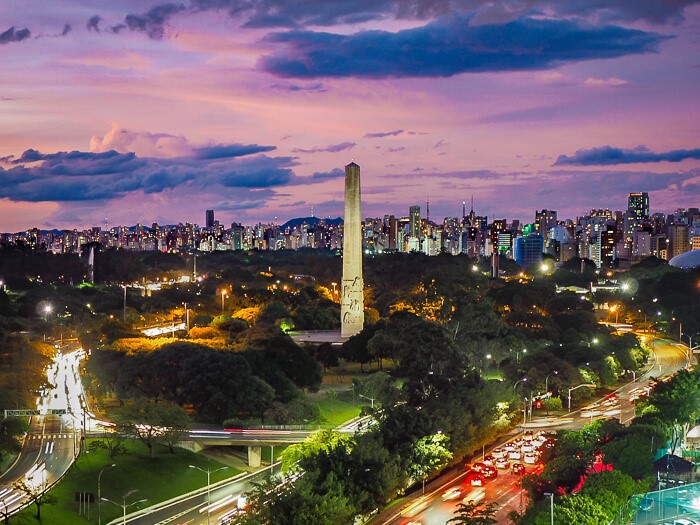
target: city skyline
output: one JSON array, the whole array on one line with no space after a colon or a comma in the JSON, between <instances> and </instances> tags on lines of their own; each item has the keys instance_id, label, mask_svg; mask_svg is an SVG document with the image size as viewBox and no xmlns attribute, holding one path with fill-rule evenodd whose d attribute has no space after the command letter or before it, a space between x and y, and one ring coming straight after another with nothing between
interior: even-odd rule
<instances>
[{"instance_id":1,"label":"city skyline","mask_svg":"<svg viewBox=\"0 0 700 525\"><path fill-rule=\"evenodd\" d=\"M194 0L177 5L160 2L64 2L33 13L17 0L0 5L0 71L6 80L0 90L0 231L84 227L111 224L204 222L204 209L213 209L222 224L268 222L281 218L343 215L342 167L353 159L363 166L363 216L370 217L405 211L430 200L431 218L460 216L462 202L473 196L479 215L529 221L535 209L557 209L561 217L574 217L594 208L624 209L629 192L649 192L653 212L695 207L700 203L700 156L697 85L700 78L697 32L700 8L695 1L638 5L625 2L534 1L528 2L407 2L399 12L391 2L341 4L309 2L291 6L276 0L250 3Z\"/></svg>"}]
</instances>

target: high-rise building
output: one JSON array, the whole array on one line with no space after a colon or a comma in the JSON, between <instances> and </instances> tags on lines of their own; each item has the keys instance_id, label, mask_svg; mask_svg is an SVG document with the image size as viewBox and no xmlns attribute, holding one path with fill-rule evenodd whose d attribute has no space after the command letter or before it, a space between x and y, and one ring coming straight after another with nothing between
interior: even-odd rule
<instances>
[{"instance_id":1,"label":"high-rise building","mask_svg":"<svg viewBox=\"0 0 700 525\"><path fill-rule=\"evenodd\" d=\"M516 263L522 267L527 268L541 262L544 248L544 240L541 235L534 233L520 237L514 238L514 243L513 250Z\"/></svg>"},{"instance_id":2,"label":"high-rise building","mask_svg":"<svg viewBox=\"0 0 700 525\"><path fill-rule=\"evenodd\" d=\"M205 219L206 228L213 228L214 226L214 210L206 210L206 221Z\"/></svg>"},{"instance_id":3,"label":"high-rise building","mask_svg":"<svg viewBox=\"0 0 700 525\"><path fill-rule=\"evenodd\" d=\"M544 209L541 211L536 211L535 216L535 224L536 230L546 241L548 238L550 229L554 228L557 224L557 211Z\"/></svg>"},{"instance_id":4,"label":"high-rise building","mask_svg":"<svg viewBox=\"0 0 700 525\"><path fill-rule=\"evenodd\" d=\"M420 206L411 206L409 209L409 236L419 238L421 237L421 221Z\"/></svg>"},{"instance_id":5,"label":"high-rise building","mask_svg":"<svg viewBox=\"0 0 700 525\"><path fill-rule=\"evenodd\" d=\"M647 192L642 192L638 193L630 193L628 199L628 210L640 221L648 221L650 217L649 200L649 196Z\"/></svg>"}]
</instances>

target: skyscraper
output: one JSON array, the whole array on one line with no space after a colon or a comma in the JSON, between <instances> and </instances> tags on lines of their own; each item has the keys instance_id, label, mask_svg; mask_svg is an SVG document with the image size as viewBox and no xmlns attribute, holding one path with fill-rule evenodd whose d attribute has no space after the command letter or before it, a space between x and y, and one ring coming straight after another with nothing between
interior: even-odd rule
<instances>
[{"instance_id":1,"label":"skyscraper","mask_svg":"<svg viewBox=\"0 0 700 525\"><path fill-rule=\"evenodd\" d=\"M206 228L213 228L214 226L214 210L206 210L206 218L205 225L206 223Z\"/></svg>"},{"instance_id":2,"label":"skyscraper","mask_svg":"<svg viewBox=\"0 0 700 525\"><path fill-rule=\"evenodd\" d=\"M343 265L341 311L341 336L345 338L355 335L362 330L364 321L364 308L362 266L362 236L360 166L352 162L345 167L344 229L343 240Z\"/></svg>"},{"instance_id":3,"label":"skyscraper","mask_svg":"<svg viewBox=\"0 0 700 525\"><path fill-rule=\"evenodd\" d=\"M649 200L649 196L647 192L643 192L639 193L630 193L628 199L628 210L640 221L648 221L650 217Z\"/></svg>"},{"instance_id":4,"label":"skyscraper","mask_svg":"<svg viewBox=\"0 0 700 525\"><path fill-rule=\"evenodd\" d=\"M421 238L421 221L420 206L411 206L409 209L409 237Z\"/></svg>"}]
</instances>

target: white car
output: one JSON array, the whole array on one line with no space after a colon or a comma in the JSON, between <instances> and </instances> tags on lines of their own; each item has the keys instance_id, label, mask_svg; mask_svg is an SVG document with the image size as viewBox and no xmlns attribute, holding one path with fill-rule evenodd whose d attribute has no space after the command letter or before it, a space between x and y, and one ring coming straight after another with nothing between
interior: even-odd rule
<instances>
[{"instance_id":1,"label":"white car","mask_svg":"<svg viewBox=\"0 0 700 525\"><path fill-rule=\"evenodd\" d=\"M508 459L518 461L521 459L521 455L520 451L514 450L514 451L508 453Z\"/></svg>"},{"instance_id":2,"label":"white car","mask_svg":"<svg viewBox=\"0 0 700 525\"><path fill-rule=\"evenodd\" d=\"M462 501L464 504L471 503L475 503L479 501L485 497L485 489L479 488L474 490L465 497Z\"/></svg>"},{"instance_id":3,"label":"white car","mask_svg":"<svg viewBox=\"0 0 700 525\"><path fill-rule=\"evenodd\" d=\"M532 453L526 453L523 458L523 462L527 464L535 464L537 460L536 454Z\"/></svg>"},{"instance_id":4,"label":"white car","mask_svg":"<svg viewBox=\"0 0 700 525\"><path fill-rule=\"evenodd\" d=\"M459 498L462 494L462 490L458 487L454 487L449 489L442 494L442 500L447 501Z\"/></svg>"}]
</instances>

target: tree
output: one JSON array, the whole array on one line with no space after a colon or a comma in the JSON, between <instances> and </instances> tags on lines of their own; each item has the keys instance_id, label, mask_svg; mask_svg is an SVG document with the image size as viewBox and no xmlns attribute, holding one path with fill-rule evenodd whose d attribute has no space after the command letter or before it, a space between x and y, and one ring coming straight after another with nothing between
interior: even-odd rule
<instances>
[{"instance_id":1,"label":"tree","mask_svg":"<svg viewBox=\"0 0 700 525\"><path fill-rule=\"evenodd\" d=\"M313 432L301 443L289 446L281 455L282 467L283 472L298 470L300 462L306 459L311 458L323 451L328 451L339 447L348 448L353 439L350 436L344 435L335 430L329 429Z\"/></svg>"},{"instance_id":2,"label":"tree","mask_svg":"<svg viewBox=\"0 0 700 525\"><path fill-rule=\"evenodd\" d=\"M543 400L542 405L546 412L548 416L551 411L557 411L562 409L562 402L561 398L555 397L550 397Z\"/></svg>"},{"instance_id":3,"label":"tree","mask_svg":"<svg viewBox=\"0 0 700 525\"><path fill-rule=\"evenodd\" d=\"M653 440L649 436L638 434L630 434L625 436L611 441L602 447L602 451L607 462L611 464L616 468L635 479L641 479L651 473L654 454L652 447Z\"/></svg>"},{"instance_id":4,"label":"tree","mask_svg":"<svg viewBox=\"0 0 700 525\"><path fill-rule=\"evenodd\" d=\"M174 445L191 426L191 421L185 410L175 404L167 401L156 401L139 398L114 411L114 416L118 431L134 435L148 448L150 459L154 457L154 445L160 443L167 445L172 453L174 453Z\"/></svg>"},{"instance_id":5,"label":"tree","mask_svg":"<svg viewBox=\"0 0 700 525\"><path fill-rule=\"evenodd\" d=\"M620 508L635 491L637 485L633 479L628 475L618 470L611 470L588 475L582 488L580 494L588 496L597 502L610 519L614 518L618 513Z\"/></svg>"},{"instance_id":6,"label":"tree","mask_svg":"<svg viewBox=\"0 0 700 525\"><path fill-rule=\"evenodd\" d=\"M413 447L410 469L413 479L422 479L424 483L429 474L445 466L453 456L448 447L450 439L447 435L440 433L426 436L418 440Z\"/></svg>"},{"instance_id":7,"label":"tree","mask_svg":"<svg viewBox=\"0 0 700 525\"><path fill-rule=\"evenodd\" d=\"M493 502L486 503L482 501L478 502L469 501L469 502L459 504L455 513L455 517L451 518L447 523L454 523L458 525L492 525L498 522L494 517L497 510L497 505Z\"/></svg>"},{"instance_id":8,"label":"tree","mask_svg":"<svg viewBox=\"0 0 700 525\"><path fill-rule=\"evenodd\" d=\"M42 482L35 485L35 484L22 480L16 482L13 486L17 490L25 494L29 498L31 502L35 504L37 509L37 520L41 523L41 506L44 504L52 505L58 503L58 498L47 491L46 484Z\"/></svg>"},{"instance_id":9,"label":"tree","mask_svg":"<svg viewBox=\"0 0 700 525\"><path fill-rule=\"evenodd\" d=\"M554 504L554 522L558 524L597 525L607 524L609 519L599 504L588 496L579 495L575 495L563 499L561 504ZM535 520L536 525L548 525L550 522L550 510L548 509L539 513Z\"/></svg>"}]
</instances>

